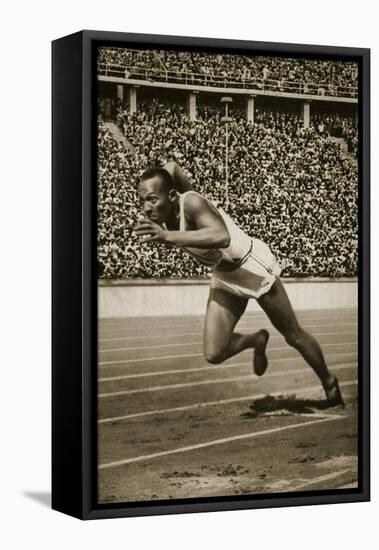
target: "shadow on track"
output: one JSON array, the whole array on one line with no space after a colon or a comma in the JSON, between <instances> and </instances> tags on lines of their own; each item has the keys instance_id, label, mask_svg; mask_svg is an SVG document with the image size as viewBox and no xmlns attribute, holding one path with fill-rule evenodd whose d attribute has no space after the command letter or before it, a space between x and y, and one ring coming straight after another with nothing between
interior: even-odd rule
<instances>
[{"instance_id":1,"label":"shadow on track","mask_svg":"<svg viewBox=\"0 0 379 550\"><path fill-rule=\"evenodd\" d=\"M295 414L310 414L315 413L320 410L330 409L330 405L327 400L300 399L295 397L297 395L282 395L274 396L268 395L254 401L250 406L250 411L241 415L244 418L255 418L260 415L264 414L267 415L270 413L280 413L284 414L288 413Z\"/></svg>"}]
</instances>

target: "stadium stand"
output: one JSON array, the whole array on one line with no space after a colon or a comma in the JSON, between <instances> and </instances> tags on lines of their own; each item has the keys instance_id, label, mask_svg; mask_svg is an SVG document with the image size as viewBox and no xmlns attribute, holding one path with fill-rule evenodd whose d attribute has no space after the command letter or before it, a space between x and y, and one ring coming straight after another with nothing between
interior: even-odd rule
<instances>
[{"instance_id":1,"label":"stadium stand","mask_svg":"<svg viewBox=\"0 0 379 550\"><path fill-rule=\"evenodd\" d=\"M117 48L99 48L98 67L99 74L121 76L128 78L183 83L190 85L247 87L261 90L345 97L357 97L358 73L356 63L325 60L294 59L277 57L222 54L206 54L195 52L186 52L151 50L137 50Z\"/></svg>"},{"instance_id":2,"label":"stadium stand","mask_svg":"<svg viewBox=\"0 0 379 550\"><path fill-rule=\"evenodd\" d=\"M311 117L310 129L304 129L300 115L295 112L277 111L268 107L256 107L254 126L246 121L243 109L232 108L229 141L229 202L225 201L224 157L225 153L225 126L221 121L221 113L218 105L199 105L197 121L190 121L183 106L156 98L146 101L139 101L137 113L132 114L115 99L107 113L100 99L98 141L98 245L99 277L107 279L144 278L196 278L208 276L208 270L177 249L168 249L162 245L138 243L133 231L140 205L136 190L139 174L149 166L160 165L175 159L192 177L194 188L219 204L252 236L263 239L275 252L282 266L284 276L313 276L330 277L353 276L357 274L357 197L358 183L356 162L344 154L336 138L346 139L350 152L356 152L357 144L356 122L347 116L318 113ZM113 122L123 131L127 145L116 139L108 126Z\"/></svg>"}]
</instances>

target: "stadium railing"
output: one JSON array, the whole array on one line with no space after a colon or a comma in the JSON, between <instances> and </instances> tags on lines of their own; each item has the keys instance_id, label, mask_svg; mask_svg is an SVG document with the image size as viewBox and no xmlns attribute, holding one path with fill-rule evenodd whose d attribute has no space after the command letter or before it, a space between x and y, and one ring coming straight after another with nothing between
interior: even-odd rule
<instances>
[{"instance_id":1,"label":"stadium railing","mask_svg":"<svg viewBox=\"0 0 379 550\"><path fill-rule=\"evenodd\" d=\"M358 86L347 87L331 84L326 85L322 83L286 80L287 79L266 79L259 77L249 78L233 78L221 75L199 73L183 71L171 71L158 68L144 68L138 67L104 63L98 63L98 75L108 77L117 77L126 79L140 80L188 85L200 85L227 88L233 87L249 90L273 91L287 93L291 93L315 96L332 96L342 98L358 98Z\"/></svg>"}]
</instances>

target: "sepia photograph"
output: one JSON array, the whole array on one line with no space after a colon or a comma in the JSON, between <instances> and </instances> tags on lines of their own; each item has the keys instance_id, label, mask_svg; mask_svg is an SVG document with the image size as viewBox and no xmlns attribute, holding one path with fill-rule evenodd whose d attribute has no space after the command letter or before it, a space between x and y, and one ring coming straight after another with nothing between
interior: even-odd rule
<instances>
[{"instance_id":1,"label":"sepia photograph","mask_svg":"<svg viewBox=\"0 0 379 550\"><path fill-rule=\"evenodd\" d=\"M359 485L359 451L358 276L360 272L359 229L359 62L330 56L305 56L172 48L105 46L97 47L96 135L98 324L97 360L97 503L107 504L287 494L357 489Z\"/></svg>"}]
</instances>

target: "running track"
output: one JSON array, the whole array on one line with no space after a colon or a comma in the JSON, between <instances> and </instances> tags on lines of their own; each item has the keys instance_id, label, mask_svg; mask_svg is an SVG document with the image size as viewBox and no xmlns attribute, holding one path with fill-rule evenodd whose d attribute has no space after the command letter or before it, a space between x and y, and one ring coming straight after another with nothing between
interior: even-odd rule
<instances>
[{"instance_id":1,"label":"running track","mask_svg":"<svg viewBox=\"0 0 379 550\"><path fill-rule=\"evenodd\" d=\"M268 348L269 368L262 379L253 375L251 365L252 351L248 350L220 365L208 365L202 357L202 317L136 318L102 320L99 325L98 402L99 406L98 433L99 480L98 495L99 502L113 502L286 492L293 491L357 487L357 312L353 310L298 311L300 322L319 339L331 370L338 375L347 408L324 409L322 390L315 375L302 359L271 326L263 313L246 313L237 328L246 332L268 327L271 335Z\"/></svg>"}]
</instances>

